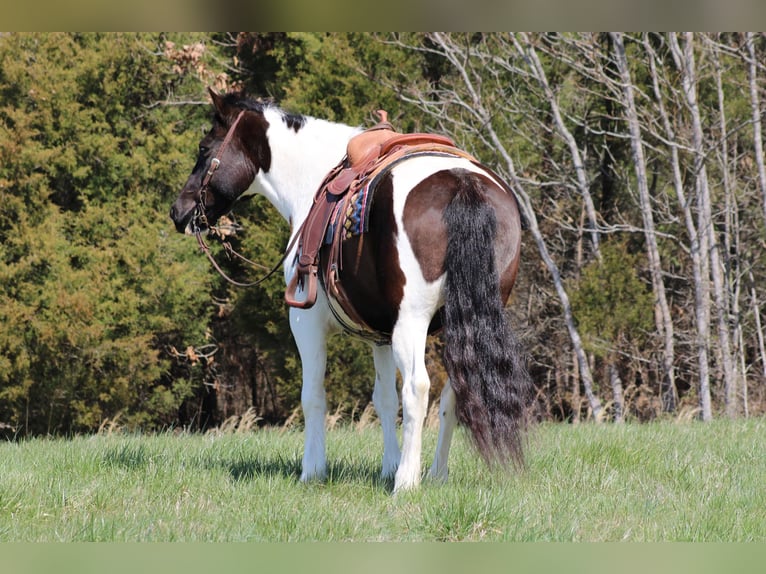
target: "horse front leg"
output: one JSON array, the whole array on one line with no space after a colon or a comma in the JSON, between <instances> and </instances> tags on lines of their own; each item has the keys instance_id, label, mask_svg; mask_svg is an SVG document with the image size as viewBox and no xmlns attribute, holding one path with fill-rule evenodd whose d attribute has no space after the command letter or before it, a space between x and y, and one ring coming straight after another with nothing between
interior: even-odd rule
<instances>
[{"instance_id":1,"label":"horse front leg","mask_svg":"<svg viewBox=\"0 0 766 574\"><path fill-rule=\"evenodd\" d=\"M302 368L302 382L301 401L305 425L304 451L300 481L324 480L327 471L325 437L326 399L324 385L327 352L326 348L327 330L318 309L315 307L309 310L290 309L290 325L300 355Z\"/></svg>"},{"instance_id":2,"label":"horse front leg","mask_svg":"<svg viewBox=\"0 0 766 574\"><path fill-rule=\"evenodd\" d=\"M392 478L397 469L401 455L396 432L396 420L398 412L399 402L396 385L396 369L393 358L392 350L390 345L381 346L373 345L373 355L376 374L373 395L373 402L382 428L384 445L382 467L382 479Z\"/></svg>"}]
</instances>

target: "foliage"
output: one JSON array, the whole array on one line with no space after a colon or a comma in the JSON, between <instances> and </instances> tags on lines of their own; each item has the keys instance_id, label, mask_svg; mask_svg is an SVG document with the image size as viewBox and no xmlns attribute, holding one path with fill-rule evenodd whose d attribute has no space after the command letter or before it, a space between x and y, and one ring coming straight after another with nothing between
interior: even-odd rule
<instances>
[{"instance_id":1,"label":"foliage","mask_svg":"<svg viewBox=\"0 0 766 574\"><path fill-rule=\"evenodd\" d=\"M607 360L623 375L626 392L639 387L655 397L660 395L662 344L654 326L656 295L647 256L642 208L636 196L636 177L609 34L391 34L343 33L79 34L0 34L0 352L0 430L9 435L88 432L114 419L132 427L213 426L254 406L262 422L282 423L300 404L301 366L289 332L281 274L252 289L231 288L216 275L191 239L176 234L166 214L192 165L194 148L209 122L206 89L246 88L253 96L273 97L287 110L363 126L375 123L374 110L384 108L398 130L446 132L486 164L507 176L508 153L538 219L540 234L570 297L573 319L599 373ZM695 35L705 160L711 189L712 227L720 243L732 341L737 341L740 399L753 414L766 406L762 348L763 208L754 144L745 37L741 34ZM694 251L669 160L671 145L679 152L681 181L693 221L698 221L697 174L690 139L691 125L668 35L633 34L625 42L639 113L663 280L675 330L676 352L673 362L680 408L693 403L699 370ZM528 233L524 241L522 265L509 310L531 356L530 368L548 417L565 418L580 410L580 378L558 292L551 285L551 275ZM350 417L367 406L374 378L368 345L338 336L329 345L327 389L330 410ZM234 248L270 268L286 245L288 226L262 197L236 206ZM213 251L228 273L242 280L256 280L264 272L230 259L214 244ZM677 133L671 138L662 127L649 64L656 64L663 102ZM540 86L520 48L534 48L547 75L549 93ZM445 376L437 364L438 342L431 342L428 357L434 399ZM708 336L713 377L721 374L713 304ZM583 161L578 167L554 117L554 101ZM725 105L720 111L715 72L720 69ZM584 197L591 195L596 220L586 217ZM754 36L756 56L764 54L764 37ZM600 254L593 243L591 228L599 227ZM719 383L712 391L720 404L723 392ZM596 381L596 393L608 387Z\"/></svg>"},{"instance_id":2,"label":"foliage","mask_svg":"<svg viewBox=\"0 0 766 574\"><path fill-rule=\"evenodd\" d=\"M601 260L594 260L584 267L579 278L570 291L571 304L581 332L587 340L586 347L601 357L605 355L610 347L623 345L627 341L639 343L654 327L652 315L653 305L652 295L645 282L641 281L638 272L641 267L639 255L628 253L625 243L609 242L602 245Z\"/></svg>"},{"instance_id":3,"label":"foliage","mask_svg":"<svg viewBox=\"0 0 766 574\"><path fill-rule=\"evenodd\" d=\"M413 130L419 122L415 108L402 103L396 92L421 77L420 58L376 40L368 34L358 33L341 34L327 33L273 33L269 34L241 34L238 39L239 55L245 67L238 78L253 94L274 97L287 109L353 125L367 125L378 121L371 113L380 108L386 109L397 128L403 131ZM261 66L266 62L272 75L269 80L264 80Z\"/></svg>"},{"instance_id":4,"label":"foliage","mask_svg":"<svg viewBox=\"0 0 766 574\"><path fill-rule=\"evenodd\" d=\"M0 217L0 322L0 421L26 434L96 430L103 420L121 415L125 423L148 428L175 424L180 404L193 393L188 379L175 377L166 348L204 337L205 323L196 319L205 313L210 282L205 270L166 225L167 204L181 181L184 149L193 145L186 110L154 106L178 81L167 62L155 53L162 37L129 35L20 34L0 37L0 201L3 207Z\"/></svg>"}]
</instances>

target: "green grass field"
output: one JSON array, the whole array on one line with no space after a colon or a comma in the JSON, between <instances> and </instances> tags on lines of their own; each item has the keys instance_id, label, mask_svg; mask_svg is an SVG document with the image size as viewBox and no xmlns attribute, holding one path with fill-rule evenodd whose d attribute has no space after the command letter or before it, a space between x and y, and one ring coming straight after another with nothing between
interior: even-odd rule
<instances>
[{"instance_id":1,"label":"green grass field","mask_svg":"<svg viewBox=\"0 0 766 574\"><path fill-rule=\"evenodd\" d=\"M465 435L457 433L452 453L450 481L445 485L425 482L420 490L391 497L391 485L378 477L382 447L379 428L338 427L328 434L329 481L306 485L298 482L303 434L293 430L274 429L224 434L99 435L68 440L39 439L0 444L0 541L622 541L766 541L766 419L712 422L662 423L639 425L541 425L530 434L526 470L506 472L488 470L473 452ZM426 431L423 468L430 464L436 432Z\"/></svg>"}]
</instances>

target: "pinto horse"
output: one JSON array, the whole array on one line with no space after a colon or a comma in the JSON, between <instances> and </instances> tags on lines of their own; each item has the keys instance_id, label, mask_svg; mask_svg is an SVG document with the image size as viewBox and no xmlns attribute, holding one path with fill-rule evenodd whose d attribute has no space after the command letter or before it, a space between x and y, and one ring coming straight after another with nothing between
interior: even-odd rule
<instances>
[{"instance_id":1,"label":"pinto horse","mask_svg":"<svg viewBox=\"0 0 766 574\"><path fill-rule=\"evenodd\" d=\"M522 354L503 312L519 267L522 222L517 201L510 188L491 171L463 157L440 154L421 154L401 160L375 181L366 233L347 238L342 242L340 281L359 316L380 335L371 345L376 373L372 400L382 426L383 440L382 477L394 477L394 493L420 485L422 433L430 383L424 358L427 334L442 327L445 345L444 358L448 378L440 397L438 442L429 475L436 480L447 480L450 442L458 421L469 429L475 446L487 463L522 463L527 407L531 397L531 385ZM289 114L272 103L252 100L239 93L220 95L210 90L214 112L213 126L200 142L197 161L170 214L179 233L203 234L241 198L257 194L265 196L289 223L294 237L309 213L316 190L329 171L344 157L349 140L361 129L302 115ZM320 287L314 306L288 309L290 325L302 362L302 408L305 420L305 440L301 480L323 479L326 474L325 431L326 403L324 385L327 337L344 329L332 307L332 296ZM296 272L297 244L291 240L283 268L287 284ZM395 427L399 409L396 373L401 374L402 445L400 450Z\"/></svg>"}]
</instances>

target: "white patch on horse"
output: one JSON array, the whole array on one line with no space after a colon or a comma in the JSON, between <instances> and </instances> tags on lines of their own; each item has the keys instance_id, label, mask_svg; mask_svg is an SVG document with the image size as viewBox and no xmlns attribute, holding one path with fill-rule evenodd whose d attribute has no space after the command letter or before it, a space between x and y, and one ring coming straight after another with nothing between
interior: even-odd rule
<instances>
[{"instance_id":1,"label":"white patch on horse","mask_svg":"<svg viewBox=\"0 0 766 574\"><path fill-rule=\"evenodd\" d=\"M260 193L266 197L286 220L300 224L308 214L312 198L325 176L345 156L347 141L362 129L307 116L302 128L296 132L283 122L281 111L272 107L264 109L264 116L269 124L266 135L271 152L271 165L268 171L259 170L253 183L243 196Z\"/></svg>"},{"instance_id":2,"label":"white patch on horse","mask_svg":"<svg viewBox=\"0 0 766 574\"><path fill-rule=\"evenodd\" d=\"M406 200L411 190L427 177L438 171L460 167L474 170L472 163L461 158L427 156L405 160L393 168L393 210L398 231L396 243L400 266L406 278L397 320L392 337L393 358L402 378L402 399L403 413L402 454L395 480L395 492L417 487L421 480L422 430L427 410L430 381L426 367L424 354L428 327L433 316L443 302L443 276L432 282L426 281L415 255L409 238L404 230L403 213ZM444 466L446 461L439 463L435 459L434 466ZM453 431L450 427L447 432L450 437ZM440 436L446 430L440 427Z\"/></svg>"}]
</instances>

